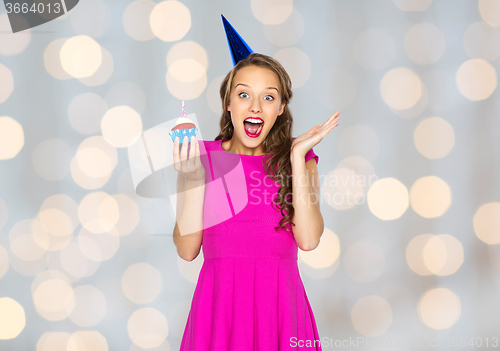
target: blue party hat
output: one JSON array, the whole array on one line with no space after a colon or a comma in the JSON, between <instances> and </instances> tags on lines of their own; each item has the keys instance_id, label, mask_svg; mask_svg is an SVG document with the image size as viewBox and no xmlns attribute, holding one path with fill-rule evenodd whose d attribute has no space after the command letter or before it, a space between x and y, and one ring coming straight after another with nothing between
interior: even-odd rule
<instances>
[{"instance_id":1,"label":"blue party hat","mask_svg":"<svg viewBox=\"0 0 500 351\"><path fill-rule=\"evenodd\" d=\"M238 33L226 19L221 13L221 15L226 35L233 62L233 67L241 60L247 57L253 51L248 45L241 37Z\"/></svg>"}]
</instances>

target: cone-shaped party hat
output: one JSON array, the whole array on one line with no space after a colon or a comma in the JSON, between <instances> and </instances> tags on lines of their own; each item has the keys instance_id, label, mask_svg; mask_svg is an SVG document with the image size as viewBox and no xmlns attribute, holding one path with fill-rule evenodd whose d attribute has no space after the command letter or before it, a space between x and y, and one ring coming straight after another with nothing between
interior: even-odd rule
<instances>
[{"instance_id":1,"label":"cone-shaped party hat","mask_svg":"<svg viewBox=\"0 0 500 351\"><path fill-rule=\"evenodd\" d=\"M253 51L248 45L241 37L238 33L226 19L221 13L222 19L227 38L228 44L231 54L233 62L233 67L241 60L247 57Z\"/></svg>"}]
</instances>

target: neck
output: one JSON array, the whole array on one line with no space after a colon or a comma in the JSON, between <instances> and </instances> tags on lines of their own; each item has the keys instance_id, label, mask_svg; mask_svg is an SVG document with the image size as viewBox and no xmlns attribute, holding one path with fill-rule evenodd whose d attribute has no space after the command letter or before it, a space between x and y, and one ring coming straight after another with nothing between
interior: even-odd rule
<instances>
[{"instance_id":1,"label":"neck","mask_svg":"<svg viewBox=\"0 0 500 351\"><path fill-rule=\"evenodd\" d=\"M264 154L264 149L262 143L255 148L249 148L242 144L237 138L233 136L232 139L222 142L221 147L226 151L236 154L252 156L259 156Z\"/></svg>"}]
</instances>

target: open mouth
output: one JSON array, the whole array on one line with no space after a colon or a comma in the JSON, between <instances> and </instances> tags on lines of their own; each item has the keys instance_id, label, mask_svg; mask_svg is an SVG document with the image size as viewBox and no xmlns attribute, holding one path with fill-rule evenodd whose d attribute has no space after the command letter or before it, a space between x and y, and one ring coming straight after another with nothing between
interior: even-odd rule
<instances>
[{"instance_id":1,"label":"open mouth","mask_svg":"<svg viewBox=\"0 0 500 351\"><path fill-rule=\"evenodd\" d=\"M246 134L250 137L255 138L259 136L263 128L264 122L261 118L255 117L249 117L244 120L244 127Z\"/></svg>"}]
</instances>

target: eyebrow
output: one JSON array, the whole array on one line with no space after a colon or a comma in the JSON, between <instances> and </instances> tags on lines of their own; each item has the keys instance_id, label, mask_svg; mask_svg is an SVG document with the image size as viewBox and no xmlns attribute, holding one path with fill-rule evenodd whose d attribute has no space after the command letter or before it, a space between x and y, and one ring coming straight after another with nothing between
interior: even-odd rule
<instances>
[{"instance_id":1,"label":"eyebrow","mask_svg":"<svg viewBox=\"0 0 500 351\"><path fill-rule=\"evenodd\" d=\"M242 86L251 87L248 85L243 83L239 83L237 84L236 84L235 88L239 85L244 85ZM279 94L279 90L275 87L266 87L266 89L275 89Z\"/></svg>"}]
</instances>

